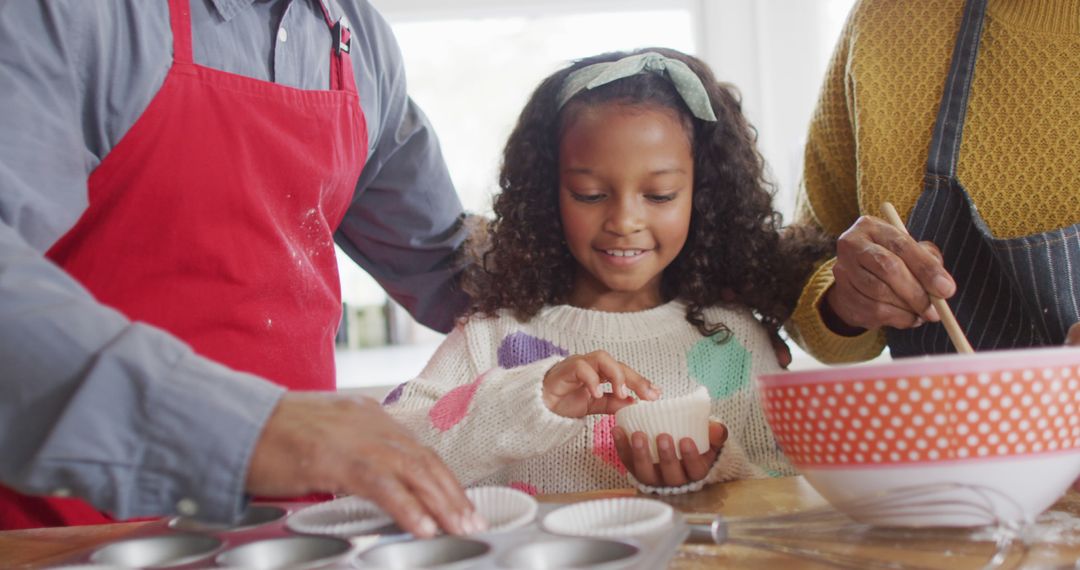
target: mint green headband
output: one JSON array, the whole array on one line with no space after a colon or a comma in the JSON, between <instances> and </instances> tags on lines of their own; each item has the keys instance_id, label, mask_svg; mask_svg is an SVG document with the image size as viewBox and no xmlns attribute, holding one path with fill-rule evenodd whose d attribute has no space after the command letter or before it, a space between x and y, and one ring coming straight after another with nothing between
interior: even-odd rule
<instances>
[{"instance_id":1,"label":"mint green headband","mask_svg":"<svg viewBox=\"0 0 1080 570\"><path fill-rule=\"evenodd\" d=\"M647 72L656 73L669 79L694 116L704 121L715 122L717 119L711 106L708 94L700 78L684 62L664 56L655 52L646 52L615 61L592 64L572 72L566 79L558 95L557 106L561 109L573 96L586 89L592 89L614 81Z\"/></svg>"}]
</instances>

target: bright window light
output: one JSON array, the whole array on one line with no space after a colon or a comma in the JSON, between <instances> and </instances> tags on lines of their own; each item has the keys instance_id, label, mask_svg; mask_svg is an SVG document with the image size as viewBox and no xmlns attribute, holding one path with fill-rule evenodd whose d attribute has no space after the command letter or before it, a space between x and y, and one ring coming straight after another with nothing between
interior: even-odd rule
<instances>
[{"instance_id":1,"label":"bright window light","mask_svg":"<svg viewBox=\"0 0 1080 570\"><path fill-rule=\"evenodd\" d=\"M489 215L492 197L497 190L497 176L504 144L531 92L546 76L573 60L607 51L653 46L671 47L690 54L695 52L695 29L689 9L553 15L549 16L390 21L403 53L410 94L434 124L456 188L467 210ZM376 283L343 255L339 254L343 299L355 306L376 304L386 297Z\"/></svg>"}]
</instances>

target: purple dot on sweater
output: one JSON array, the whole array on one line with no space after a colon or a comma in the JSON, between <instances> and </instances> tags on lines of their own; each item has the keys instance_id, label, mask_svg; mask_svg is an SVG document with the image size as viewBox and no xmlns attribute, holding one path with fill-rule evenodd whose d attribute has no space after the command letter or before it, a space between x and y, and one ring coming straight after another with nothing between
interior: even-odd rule
<instances>
[{"instance_id":1,"label":"purple dot on sweater","mask_svg":"<svg viewBox=\"0 0 1080 570\"><path fill-rule=\"evenodd\" d=\"M405 382L400 384L391 391L384 399L382 403L383 406L391 405L397 402L401 397L408 382Z\"/></svg>"},{"instance_id":2,"label":"purple dot on sweater","mask_svg":"<svg viewBox=\"0 0 1080 570\"><path fill-rule=\"evenodd\" d=\"M567 350L557 346L548 341L540 339L524 333L518 332L505 337L498 350L498 363L501 368L508 369L529 364L546 358L555 355L565 356L569 354Z\"/></svg>"}]
</instances>

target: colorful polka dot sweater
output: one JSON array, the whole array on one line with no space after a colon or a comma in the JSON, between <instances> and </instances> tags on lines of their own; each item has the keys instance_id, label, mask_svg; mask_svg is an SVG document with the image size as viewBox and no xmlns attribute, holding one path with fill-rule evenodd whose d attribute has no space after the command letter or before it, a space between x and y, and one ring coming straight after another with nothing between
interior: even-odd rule
<instances>
[{"instance_id":1,"label":"colorful polka dot sweater","mask_svg":"<svg viewBox=\"0 0 1080 570\"><path fill-rule=\"evenodd\" d=\"M921 192L930 141L965 0L861 0L853 10L832 59L809 130L805 156L804 185L799 217L837 237L862 214L878 215L881 202L891 200L905 220ZM1080 26L1080 0L989 0L957 165L959 177L994 236L1008 238L1051 230L1080 222ZM788 328L794 338L813 355L826 362L866 360L879 354L885 345L883 330L872 330L855 338L836 335L823 324L817 307L833 281L830 260L811 277Z\"/></svg>"},{"instance_id":2,"label":"colorful polka dot sweater","mask_svg":"<svg viewBox=\"0 0 1080 570\"><path fill-rule=\"evenodd\" d=\"M730 435L706 482L795 473L777 447L759 402L753 376L780 370L767 333L745 308L711 308L704 313L710 323L723 322L733 334L725 343L704 337L684 319L685 305L674 301L646 311L627 313L608 313L566 306L547 307L525 324L508 315L472 319L456 328L445 340L419 377L396 388L386 399L387 410L437 452L465 485L492 484L508 485L533 493L562 493L628 486L627 472L618 459L611 437L614 415L591 416L582 420L562 417L548 410L541 400L543 376L554 365L569 354L584 354L603 349L662 388L662 397L680 397L704 384L713 398L712 419L725 423Z\"/></svg>"}]
</instances>

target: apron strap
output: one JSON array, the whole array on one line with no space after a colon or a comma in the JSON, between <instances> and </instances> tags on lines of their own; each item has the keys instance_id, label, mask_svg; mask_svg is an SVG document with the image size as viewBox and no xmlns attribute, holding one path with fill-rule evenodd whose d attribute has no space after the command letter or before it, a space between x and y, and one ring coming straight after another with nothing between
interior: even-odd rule
<instances>
[{"instance_id":1,"label":"apron strap","mask_svg":"<svg viewBox=\"0 0 1080 570\"><path fill-rule=\"evenodd\" d=\"M170 25L173 36L173 58L175 63L189 64L193 63L192 46L192 41L189 0L169 0Z\"/></svg>"},{"instance_id":2,"label":"apron strap","mask_svg":"<svg viewBox=\"0 0 1080 570\"><path fill-rule=\"evenodd\" d=\"M351 90L355 89L349 54L351 47L351 32L347 20L343 17L335 21L331 15L326 0L317 0L330 31L332 39L330 88L334 90Z\"/></svg>"},{"instance_id":3,"label":"apron strap","mask_svg":"<svg viewBox=\"0 0 1080 570\"><path fill-rule=\"evenodd\" d=\"M330 90L356 90L348 54L351 46L351 31L345 19L333 20L325 0L317 0L332 36L332 51ZM193 64L192 37L190 15L190 0L169 0L170 24L173 36L173 58L175 63Z\"/></svg>"},{"instance_id":4,"label":"apron strap","mask_svg":"<svg viewBox=\"0 0 1080 570\"><path fill-rule=\"evenodd\" d=\"M963 18L954 49L949 73L941 101L931 143L926 171L927 180L937 177L950 179L955 177L957 161L969 96L985 15L987 0L968 0L965 5Z\"/></svg>"}]
</instances>

